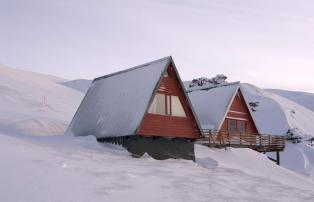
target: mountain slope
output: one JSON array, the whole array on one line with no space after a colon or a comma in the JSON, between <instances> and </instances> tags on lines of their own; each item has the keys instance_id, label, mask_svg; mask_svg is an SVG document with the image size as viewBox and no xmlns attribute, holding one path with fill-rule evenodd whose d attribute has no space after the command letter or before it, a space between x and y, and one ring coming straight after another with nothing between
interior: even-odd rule
<instances>
[{"instance_id":1,"label":"mountain slope","mask_svg":"<svg viewBox=\"0 0 314 202\"><path fill-rule=\"evenodd\" d=\"M77 108L83 97L82 93L59 84L60 82L64 82L67 80L51 76L30 72L15 69L1 65L0 70L0 131L19 133L28 134L26 133L37 134L62 134Z\"/></svg>"},{"instance_id":2,"label":"mountain slope","mask_svg":"<svg viewBox=\"0 0 314 202\"><path fill-rule=\"evenodd\" d=\"M304 138L300 144L294 144L287 142L284 152L281 152L281 165L289 169L306 175L314 179L314 147L309 145L308 138L314 137L314 112L309 109L304 107L293 101L270 92L267 90L263 90L249 84L241 84L248 102L254 102L258 101L259 105L253 115L255 118L257 123L261 128L264 134L266 133L282 135L286 133L288 129L293 129L296 134ZM274 154L267 154L269 155L274 157Z\"/></svg>"},{"instance_id":3,"label":"mountain slope","mask_svg":"<svg viewBox=\"0 0 314 202\"><path fill-rule=\"evenodd\" d=\"M314 94L312 93L303 92L291 91L275 89L266 89L266 91L271 92L291 100L313 111L314 111Z\"/></svg>"},{"instance_id":4,"label":"mountain slope","mask_svg":"<svg viewBox=\"0 0 314 202\"><path fill-rule=\"evenodd\" d=\"M314 137L314 112L304 107L293 101L278 95L256 87L250 84L242 84L242 88L244 92L246 98L248 102L259 102L259 105L256 110L253 114L256 120L258 125L262 131L262 133L268 133L282 135L286 133L288 129L298 128L298 135L305 137L305 138Z\"/></svg>"}]
</instances>

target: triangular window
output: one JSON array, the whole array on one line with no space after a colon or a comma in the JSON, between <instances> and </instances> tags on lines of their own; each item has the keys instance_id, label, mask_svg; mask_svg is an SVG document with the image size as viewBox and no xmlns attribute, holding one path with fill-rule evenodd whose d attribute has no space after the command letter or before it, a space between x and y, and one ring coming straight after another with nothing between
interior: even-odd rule
<instances>
[{"instance_id":1,"label":"triangular window","mask_svg":"<svg viewBox=\"0 0 314 202\"><path fill-rule=\"evenodd\" d=\"M168 95L157 93L154 98L152 103L149 109L148 113L155 114L163 115L167 115L181 117L186 117L186 114L183 107L181 102L178 96Z\"/></svg>"},{"instance_id":2,"label":"triangular window","mask_svg":"<svg viewBox=\"0 0 314 202\"><path fill-rule=\"evenodd\" d=\"M154 98L152 103L151 104L151 105L148 112L152 114L166 115L166 103L165 96L166 95L157 93Z\"/></svg>"}]
</instances>

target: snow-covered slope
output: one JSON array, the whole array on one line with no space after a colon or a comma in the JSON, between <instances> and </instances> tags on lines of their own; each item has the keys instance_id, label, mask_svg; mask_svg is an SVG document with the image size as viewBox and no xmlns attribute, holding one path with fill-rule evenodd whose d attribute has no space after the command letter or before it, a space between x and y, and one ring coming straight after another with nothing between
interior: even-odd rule
<instances>
[{"instance_id":1,"label":"snow-covered slope","mask_svg":"<svg viewBox=\"0 0 314 202\"><path fill-rule=\"evenodd\" d=\"M288 129L293 129L299 136L303 137L303 141L298 144L294 144L287 142L285 150L281 155L281 165L287 168L309 176L314 179L314 148L309 145L308 139L314 136L314 112L289 99L270 92L267 90L263 90L252 85L248 84L241 84L248 102L259 102L259 105L253 114L256 121L263 133L266 133L282 135L286 133Z\"/></svg>"},{"instance_id":2,"label":"snow-covered slope","mask_svg":"<svg viewBox=\"0 0 314 202\"><path fill-rule=\"evenodd\" d=\"M314 137L314 112L307 108L306 108L291 100L273 93L261 89L249 84L242 84L242 88L244 92L246 99L250 102L259 102L259 105L256 110L253 114L256 119L257 123L261 129L263 133L268 133L282 135L286 133L288 129L298 128L299 135L305 137L305 138Z\"/></svg>"},{"instance_id":3,"label":"snow-covered slope","mask_svg":"<svg viewBox=\"0 0 314 202\"><path fill-rule=\"evenodd\" d=\"M74 201L78 202L82 201L108 201L112 202L131 201L169 202L184 201L288 201L311 201L314 197L313 183L305 178L274 164L263 155L248 149L211 149L201 146L196 146L197 164L190 161L172 159L164 161L159 161L146 157L138 159L131 158L126 151L113 146L97 143L94 137L77 137L63 136L41 137L12 137L0 134L0 165L1 169L0 176L1 181L0 186L0 201L54 201L63 202Z\"/></svg>"},{"instance_id":4,"label":"snow-covered slope","mask_svg":"<svg viewBox=\"0 0 314 202\"><path fill-rule=\"evenodd\" d=\"M14 69L1 64L0 69L0 131L5 132L10 132L28 134L62 134L72 117L83 97L83 94L77 91L62 85L58 83L65 82L64 79L46 75Z\"/></svg>"},{"instance_id":5,"label":"snow-covered slope","mask_svg":"<svg viewBox=\"0 0 314 202\"><path fill-rule=\"evenodd\" d=\"M267 89L268 92L274 93L281 96L291 100L313 111L314 111L314 94L312 93L303 92L291 91L275 89Z\"/></svg>"},{"instance_id":6,"label":"snow-covered slope","mask_svg":"<svg viewBox=\"0 0 314 202\"><path fill-rule=\"evenodd\" d=\"M61 84L79 91L85 94L87 91L92 82L91 80L83 79L76 79L78 80L67 81L65 82L61 82Z\"/></svg>"}]
</instances>

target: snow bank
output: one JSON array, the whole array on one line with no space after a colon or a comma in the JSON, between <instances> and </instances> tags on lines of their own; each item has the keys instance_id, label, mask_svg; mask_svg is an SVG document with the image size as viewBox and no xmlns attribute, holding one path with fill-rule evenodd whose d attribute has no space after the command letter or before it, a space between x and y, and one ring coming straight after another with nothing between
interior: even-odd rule
<instances>
[{"instance_id":1,"label":"snow bank","mask_svg":"<svg viewBox=\"0 0 314 202\"><path fill-rule=\"evenodd\" d=\"M301 173L309 177L314 180L314 148L310 146L309 146L308 142L303 142L298 144L288 143L290 142L286 143L285 151L281 154L281 165L284 167L296 172Z\"/></svg>"},{"instance_id":2,"label":"snow bank","mask_svg":"<svg viewBox=\"0 0 314 202\"><path fill-rule=\"evenodd\" d=\"M65 130L66 126L73 116L74 113L83 97L83 95L79 92L59 84L59 82L63 82L66 80L59 78L15 69L3 66L0 66L0 131L28 134L62 134Z\"/></svg>"},{"instance_id":3,"label":"snow bank","mask_svg":"<svg viewBox=\"0 0 314 202\"><path fill-rule=\"evenodd\" d=\"M200 145L196 145L195 148L196 158L199 159L209 158L213 161L218 163L220 167L224 167L233 169L237 169L248 174L267 178L286 184L294 184L305 189L311 189L314 183L309 181L304 177L291 171L281 167L271 161L264 155L253 150L245 148L227 148L227 150L223 149L210 148ZM211 161L209 165L214 165Z\"/></svg>"},{"instance_id":4,"label":"snow bank","mask_svg":"<svg viewBox=\"0 0 314 202\"><path fill-rule=\"evenodd\" d=\"M163 161L154 160L148 157L137 159L131 158L126 151L114 146L98 143L93 136L83 137L57 136L46 137L42 136L7 136L0 133L0 164L1 168L0 179L4 183L0 183L0 201L74 201L78 202L83 201L95 202L100 201L148 201L155 202L164 201L169 202L186 201L310 201L314 198L313 184L307 180L288 172L272 163L259 154L244 150L235 150L211 149L196 146L198 160L203 160L201 166L190 161L172 159ZM281 178L274 177L280 172L284 173L285 180L279 181ZM263 169L267 169L264 175L260 174ZM216 166L209 165L216 161ZM269 171L273 171L270 176ZM207 159L207 163L203 159Z\"/></svg>"}]
</instances>

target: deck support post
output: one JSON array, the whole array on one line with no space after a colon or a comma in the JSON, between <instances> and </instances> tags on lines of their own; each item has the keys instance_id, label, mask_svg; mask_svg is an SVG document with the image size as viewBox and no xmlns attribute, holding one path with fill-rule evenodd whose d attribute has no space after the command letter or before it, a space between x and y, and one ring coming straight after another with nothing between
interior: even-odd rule
<instances>
[{"instance_id":1,"label":"deck support post","mask_svg":"<svg viewBox=\"0 0 314 202\"><path fill-rule=\"evenodd\" d=\"M280 155L279 151L276 151L276 161L277 165L280 165Z\"/></svg>"}]
</instances>

